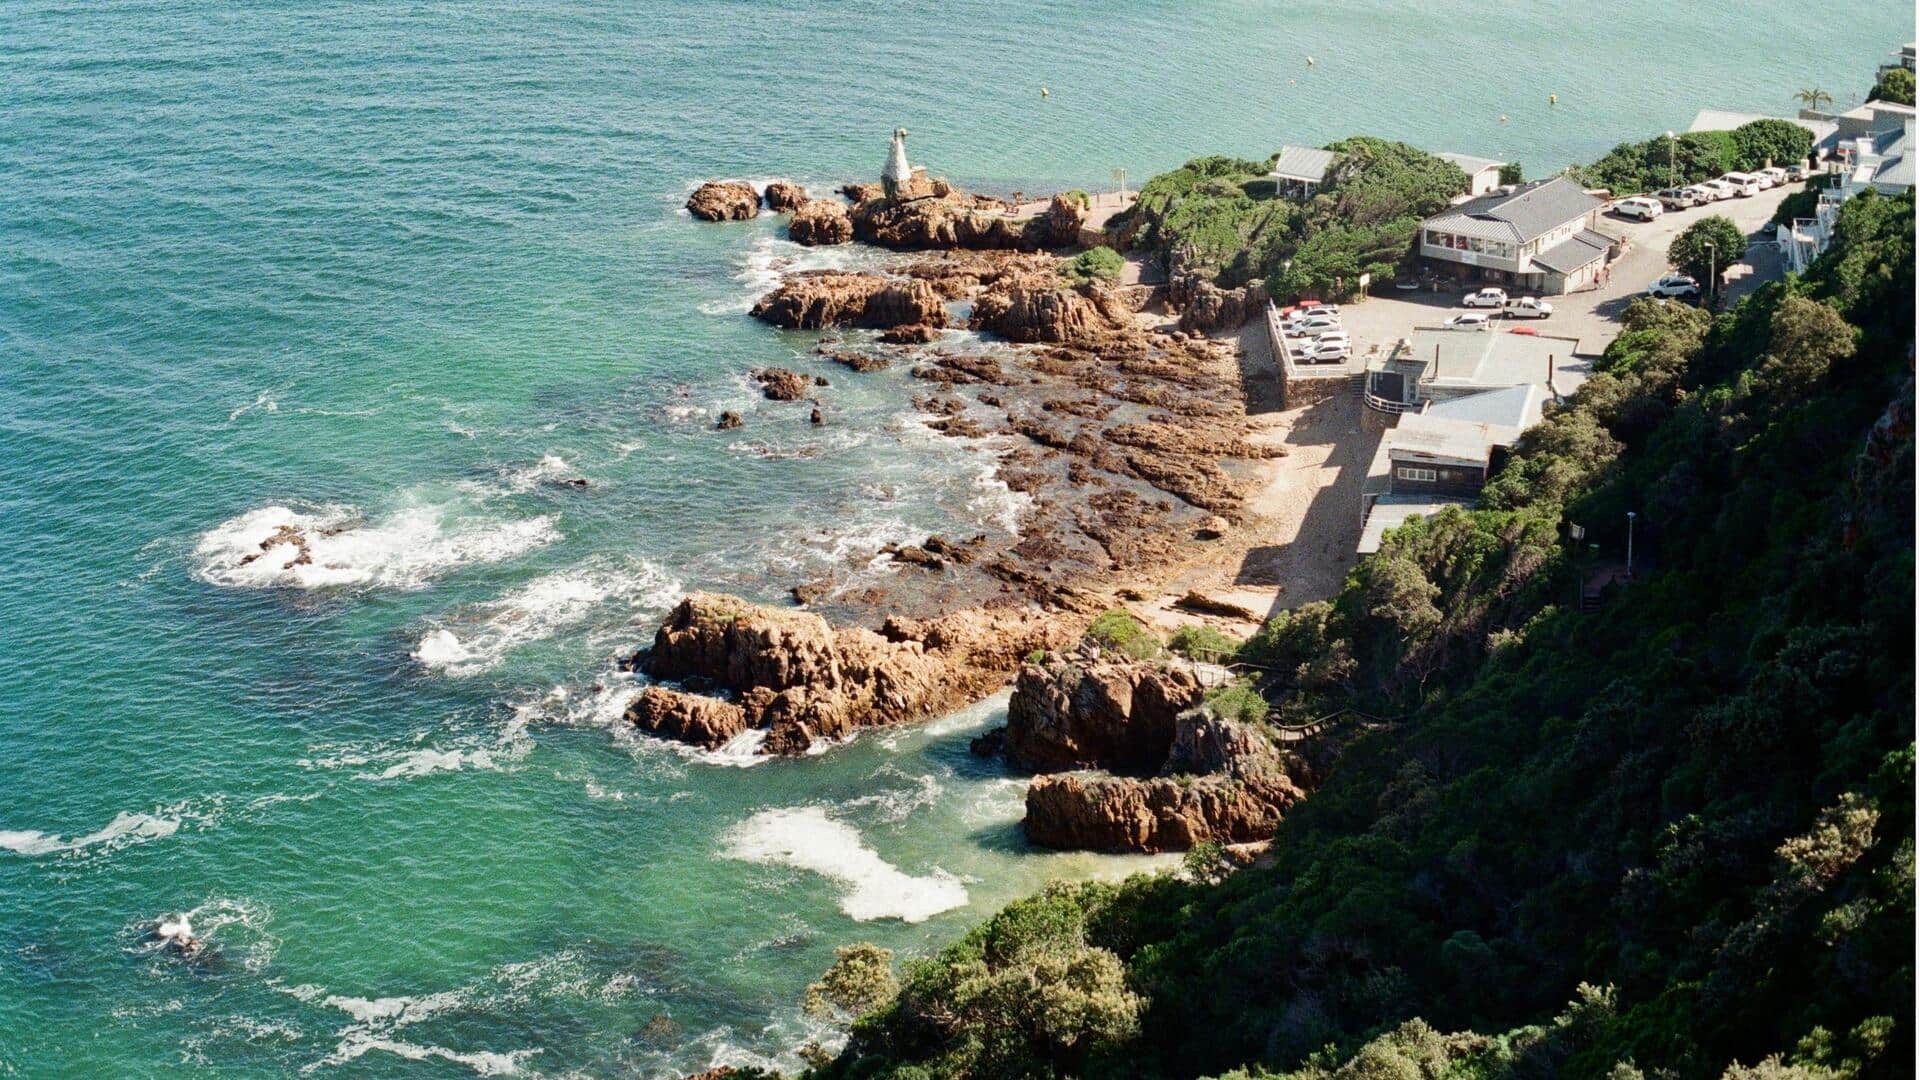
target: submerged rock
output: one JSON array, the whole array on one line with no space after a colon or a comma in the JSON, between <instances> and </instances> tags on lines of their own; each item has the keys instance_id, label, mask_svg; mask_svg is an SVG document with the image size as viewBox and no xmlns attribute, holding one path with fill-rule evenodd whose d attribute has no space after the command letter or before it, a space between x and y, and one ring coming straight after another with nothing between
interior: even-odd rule
<instances>
[{"instance_id":1,"label":"submerged rock","mask_svg":"<svg viewBox=\"0 0 1920 1080\"><path fill-rule=\"evenodd\" d=\"M763 394L767 399L777 401L794 401L809 397L817 385L825 385L825 381L783 368L756 369L752 374L754 379L761 384Z\"/></svg>"},{"instance_id":2,"label":"submerged rock","mask_svg":"<svg viewBox=\"0 0 1920 1080\"><path fill-rule=\"evenodd\" d=\"M715 425L717 430L730 430L739 428L743 426L743 419L739 413L728 409L720 414Z\"/></svg>"},{"instance_id":3,"label":"submerged rock","mask_svg":"<svg viewBox=\"0 0 1920 1080\"><path fill-rule=\"evenodd\" d=\"M754 218L759 213L760 197L749 184L737 181L708 181L700 186L687 200L686 209L696 218L709 221L742 220Z\"/></svg>"}]
</instances>

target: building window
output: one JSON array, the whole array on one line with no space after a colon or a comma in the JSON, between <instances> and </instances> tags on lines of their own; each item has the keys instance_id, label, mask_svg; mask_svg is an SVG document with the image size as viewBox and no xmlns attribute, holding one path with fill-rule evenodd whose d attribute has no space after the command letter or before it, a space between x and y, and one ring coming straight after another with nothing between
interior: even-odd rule
<instances>
[{"instance_id":1,"label":"building window","mask_svg":"<svg viewBox=\"0 0 1920 1080\"><path fill-rule=\"evenodd\" d=\"M1409 467L1402 466L1397 468L1398 479L1421 482L1433 482L1437 480L1437 471L1431 468Z\"/></svg>"}]
</instances>

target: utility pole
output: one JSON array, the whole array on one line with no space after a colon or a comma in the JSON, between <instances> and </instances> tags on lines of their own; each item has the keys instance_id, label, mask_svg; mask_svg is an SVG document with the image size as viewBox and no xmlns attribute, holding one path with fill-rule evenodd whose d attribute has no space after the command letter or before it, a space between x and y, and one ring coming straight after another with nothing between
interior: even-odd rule
<instances>
[{"instance_id":1,"label":"utility pole","mask_svg":"<svg viewBox=\"0 0 1920 1080\"><path fill-rule=\"evenodd\" d=\"M1669 141L1669 187L1677 186L1675 163L1676 136L1674 131L1669 130L1666 134Z\"/></svg>"},{"instance_id":2,"label":"utility pole","mask_svg":"<svg viewBox=\"0 0 1920 1080\"><path fill-rule=\"evenodd\" d=\"M1633 562L1634 530L1637 513L1630 510L1627 514L1629 521L1629 536L1627 550L1626 568L1629 579L1633 578Z\"/></svg>"},{"instance_id":3,"label":"utility pole","mask_svg":"<svg viewBox=\"0 0 1920 1080\"><path fill-rule=\"evenodd\" d=\"M1709 253L1709 279L1707 286L1709 293L1709 310L1717 306L1718 292L1718 286L1716 269L1717 261L1717 247L1711 242L1702 241Z\"/></svg>"}]
</instances>

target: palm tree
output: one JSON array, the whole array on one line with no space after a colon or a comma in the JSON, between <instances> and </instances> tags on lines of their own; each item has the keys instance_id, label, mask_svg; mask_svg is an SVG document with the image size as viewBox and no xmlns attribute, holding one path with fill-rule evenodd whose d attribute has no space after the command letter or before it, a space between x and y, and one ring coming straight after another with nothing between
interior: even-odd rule
<instances>
[{"instance_id":1,"label":"palm tree","mask_svg":"<svg viewBox=\"0 0 1920 1080\"><path fill-rule=\"evenodd\" d=\"M1830 94L1817 87L1801 89L1792 96L1808 110L1819 111L1823 105L1832 106L1834 98Z\"/></svg>"}]
</instances>

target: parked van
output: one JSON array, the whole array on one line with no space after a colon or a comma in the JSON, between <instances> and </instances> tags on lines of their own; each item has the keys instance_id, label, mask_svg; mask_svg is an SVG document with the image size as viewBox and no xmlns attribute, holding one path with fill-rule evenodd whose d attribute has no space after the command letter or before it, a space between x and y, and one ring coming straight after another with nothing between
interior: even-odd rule
<instances>
[{"instance_id":1,"label":"parked van","mask_svg":"<svg viewBox=\"0 0 1920 1080\"><path fill-rule=\"evenodd\" d=\"M1659 199L1637 196L1620 200L1613 205L1614 212L1619 216L1633 218L1643 221L1650 221L1660 216L1665 210Z\"/></svg>"},{"instance_id":2,"label":"parked van","mask_svg":"<svg viewBox=\"0 0 1920 1080\"><path fill-rule=\"evenodd\" d=\"M1776 166L1764 168L1758 171L1758 175L1767 182L1769 187L1776 187L1786 184L1790 178L1786 169Z\"/></svg>"},{"instance_id":3,"label":"parked van","mask_svg":"<svg viewBox=\"0 0 1920 1080\"><path fill-rule=\"evenodd\" d=\"M1742 198L1757 195L1766 187L1761 178L1753 174L1741 172L1731 172L1720 177L1720 182L1724 183L1733 187Z\"/></svg>"}]
</instances>

